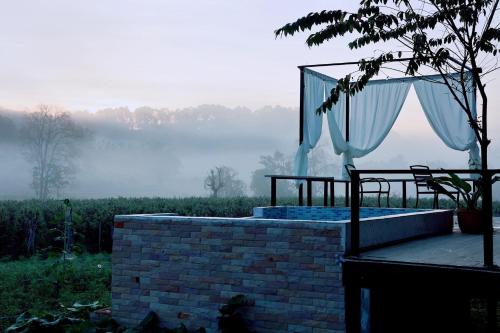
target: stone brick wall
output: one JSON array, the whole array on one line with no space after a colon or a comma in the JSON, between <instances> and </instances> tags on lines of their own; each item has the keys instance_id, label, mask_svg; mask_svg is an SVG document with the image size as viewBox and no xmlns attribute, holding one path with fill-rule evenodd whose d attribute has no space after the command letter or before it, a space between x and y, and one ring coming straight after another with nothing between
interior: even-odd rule
<instances>
[{"instance_id":1,"label":"stone brick wall","mask_svg":"<svg viewBox=\"0 0 500 333\"><path fill-rule=\"evenodd\" d=\"M159 315L164 325L175 328L181 321L189 328L204 326L209 332L217 331L218 308L234 295L243 294L255 300L255 304L248 315L253 321L257 332L344 332L344 297L341 279L340 260L345 251L346 235L345 224L317 221L304 222L285 220L202 218L135 215L115 217L113 253L112 307L114 319L123 324L136 325L151 309Z\"/></svg>"}]
</instances>

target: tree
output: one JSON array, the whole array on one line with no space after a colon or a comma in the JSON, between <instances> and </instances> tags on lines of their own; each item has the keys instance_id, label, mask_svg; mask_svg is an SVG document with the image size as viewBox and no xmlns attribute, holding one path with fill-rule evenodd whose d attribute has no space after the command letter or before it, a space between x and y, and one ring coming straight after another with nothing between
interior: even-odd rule
<instances>
[{"instance_id":1,"label":"tree","mask_svg":"<svg viewBox=\"0 0 500 333\"><path fill-rule=\"evenodd\" d=\"M208 175L205 179L204 184L205 189L211 192L211 197L217 198L220 197L240 197L245 195L245 185L243 181L237 178L238 174L235 170L229 167L225 166L220 166L214 168L210 170Z\"/></svg>"},{"instance_id":2,"label":"tree","mask_svg":"<svg viewBox=\"0 0 500 333\"><path fill-rule=\"evenodd\" d=\"M292 158L279 151L275 151L273 155L264 155L260 156L259 164L263 166L252 173L252 177L250 187L255 196L270 196L270 181L264 176L273 174L288 175L292 174ZM280 197L292 197L296 191L292 183L282 181L277 184L277 192Z\"/></svg>"},{"instance_id":3,"label":"tree","mask_svg":"<svg viewBox=\"0 0 500 333\"><path fill-rule=\"evenodd\" d=\"M262 167L253 172L250 187L255 196L270 196L270 181L264 176L273 174L284 175L293 175L293 158L277 150L273 155L261 155L259 163ZM309 172L311 176L331 176L337 171L337 166L330 162L334 159L324 150L322 146L318 146L310 153L309 160ZM293 197L297 191L295 182L288 181L279 181L277 184L277 194L281 197ZM319 190L315 188L314 193L318 195L320 194ZM320 190L323 191L322 187Z\"/></svg>"},{"instance_id":4,"label":"tree","mask_svg":"<svg viewBox=\"0 0 500 333\"><path fill-rule=\"evenodd\" d=\"M43 202L61 190L68 185L75 170L74 158L78 156L78 143L85 137L85 133L84 129L74 123L69 114L55 107L44 105L40 105L37 111L28 115L24 126L21 132L25 147L27 159L34 164L32 176L32 186L35 191L37 198Z\"/></svg>"},{"instance_id":5,"label":"tree","mask_svg":"<svg viewBox=\"0 0 500 333\"><path fill-rule=\"evenodd\" d=\"M5 116L1 115L0 116L0 143L7 142L12 142L16 140L17 138L17 132L15 123L9 118Z\"/></svg>"},{"instance_id":6,"label":"tree","mask_svg":"<svg viewBox=\"0 0 500 333\"><path fill-rule=\"evenodd\" d=\"M481 147L481 162L482 178L485 182L492 177L488 172L488 146L490 142L487 131L488 99L486 91L486 76L496 69L496 59L500 37L500 27L494 20L500 0L361 0L357 11L329 10L309 14L276 30L275 36L288 36L303 31L312 31L305 42L310 46L320 45L335 38L350 35L354 37L347 45L352 49L360 49L370 45L385 44L386 51L380 51L376 57L361 59L358 66L359 74L351 84L352 74L341 79L318 111L326 112L339 98L340 93L347 92L352 95L363 89L369 80L375 76L390 63L402 62L405 75L416 76L425 68L433 70L441 75L442 80L465 113ZM467 96L468 89L465 83L469 70L482 102L481 116L474 118ZM491 223L491 186L484 186L483 205L485 217ZM453 79L449 74L458 72L460 77ZM403 58L403 54L409 54L410 58ZM492 228L488 227L488 234L492 234ZM398 48L394 52L394 43Z\"/></svg>"}]
</instances>

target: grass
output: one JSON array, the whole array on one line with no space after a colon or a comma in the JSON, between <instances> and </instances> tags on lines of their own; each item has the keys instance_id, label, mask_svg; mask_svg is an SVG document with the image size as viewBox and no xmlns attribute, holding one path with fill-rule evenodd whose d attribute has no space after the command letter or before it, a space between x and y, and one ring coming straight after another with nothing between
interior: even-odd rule
<instances>
[{"instance_id":1,"label":"grass","mask_svg":"<svg viewBox=\"0 0 500 333\"><path fill-rule=\"evenodd\" d=\"M43 260L36 257L24 260L5 262L0 262L0 333L21 313L26 312L35 315L43 315L47 313L56 313L61 309L60 304L67 306L76 302L85 303L97 301L101 304L109 306L111 302L110 286L111 282L111 263L109 254L99 254L95 255L83 255L64 261L59 258L51 258Z\"/></svg>"}]
</instances>

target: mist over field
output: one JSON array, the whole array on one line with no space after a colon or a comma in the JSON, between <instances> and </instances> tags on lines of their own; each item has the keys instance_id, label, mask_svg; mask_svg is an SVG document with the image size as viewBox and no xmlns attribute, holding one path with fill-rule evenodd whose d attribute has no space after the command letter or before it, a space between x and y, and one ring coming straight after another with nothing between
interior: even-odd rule
<instances>
[{"instance_id":1,"label":"mist over field","mask_svg":"<svg viewBox=\"0 0 500 333\"><path fill-rule=\"evenodd\" d=\"M218 105L202 105L197 107L175 110L144 107L133 110L126 108L103 109L96 112L78 111L70 112L73 121L87 130L90 134L79 146L75 154L74 160L77 167L70 184L59 193L59 197L85 198L158 196L167 197L206 196L210 193L204 187L204 179L211 168L224 165L233 168L246 186L245 191L246 195L255 195L249 186L254 171L262 167L259 163L259 157L281 151L292 161L298 142L298 109L279 107L265 107L255 110L242 107L230 108ZM394 128L385 141L376 151L364 158L356 161L359 168L406 168L411 164L425 164L435 167L466 167L467 153L450 151L429 129L415 133L405 129L404 124ZM20 131L28 113L3 109L0 112L0 199L22 199L35 197L34 191L30 186L32 179L32 166L26 159ZM340 158L334 155L326 127L320 142L321 158L328 161L327 166L318 172L323 175L337 176L339 172ZM491 166L499 165L499 156L492 147ZM496 198L500 195L496 185ZM402 113L402 123L406 119ZM396 186L394 193L400 191Z\"/></svg>"},{"instance_id":2,"label":"mist over field","mask_svg":"<svg viewBox=\"0 0 500 333\"><path fill-rule=\"evenodd\" d=\"M86 198L118 196L188 196L209 194L203 187L203 181L210 168L220 165L230 166L238 171L240 177L248 184L252 170L258 169L259 155L271 154L277 149L291 153L296 144L298 123L295 110L277 107L267 107L254 111L244 108L229 109L221 106L204 105L194 108L172 111L141 108L131 111L126 108L105 109L95 112L71 112L72 117L75 123L88 129L92 136L81 144L80 151L75 158L77 169L72 182L61 195ZM25 157L19 132L27 114L3 109L0 113L0 147L0 167L1 199L34 197L33 191L30 187L32 167Z\"/></svg>"}]
</instances>

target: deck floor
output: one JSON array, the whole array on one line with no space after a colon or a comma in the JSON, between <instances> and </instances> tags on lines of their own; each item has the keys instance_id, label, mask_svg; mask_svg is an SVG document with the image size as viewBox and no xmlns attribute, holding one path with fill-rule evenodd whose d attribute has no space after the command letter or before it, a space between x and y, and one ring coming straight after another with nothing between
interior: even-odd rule
<instances>
[{"instance_id":1,"label":"deck floor","mask_svg":"<svg viewBox=\"0 0 500 333\"><path fill-rule=\"evenodd\" d=\"M378 249L368 251L361 253L361 258L365 259L391 261L415 263L458 266L475 267L483 267L483 248L482 235L473 235L463 234L457 230L451 234L410 241L403 243ZM500 229L495 228L494 235L494 258L496 266L500 264Z\"/></svg>"}]
</instances>

